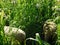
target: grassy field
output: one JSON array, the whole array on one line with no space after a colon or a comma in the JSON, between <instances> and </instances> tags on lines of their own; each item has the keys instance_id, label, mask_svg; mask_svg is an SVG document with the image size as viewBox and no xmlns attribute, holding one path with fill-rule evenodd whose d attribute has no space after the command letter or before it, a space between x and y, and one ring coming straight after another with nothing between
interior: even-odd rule
<instances>
[{"instance_id":1,"label":"grassy field","mask_svg":"<svg viewBox=\"0 0 60 45\"><path fill-rule=\"evenodd\" d=\"M56 39L58 40L54 41L53 39L53 42L55 42L53 45L60 45L60 9L59 11L60 5L59 6L60 2L58 2L55 0L0 0L0 45L51 45L53 44L51 44L48 42L44 41L43 32L44 34L43 30L43 26L46 21L46 20L51 19L55 22L53 23L56 23L57 27L56 34L57 34L57 38ZM26 37L24 41L20 42L13 37L15 36L6 36L4 32L4 26L8 26L18 28L22 30L26 33ZM50 42L52 41L50 40L49 40ZM50 33L52 33L51 31ZM46 38L48 38L47 36Z\"/></svg>"}]
</instances>

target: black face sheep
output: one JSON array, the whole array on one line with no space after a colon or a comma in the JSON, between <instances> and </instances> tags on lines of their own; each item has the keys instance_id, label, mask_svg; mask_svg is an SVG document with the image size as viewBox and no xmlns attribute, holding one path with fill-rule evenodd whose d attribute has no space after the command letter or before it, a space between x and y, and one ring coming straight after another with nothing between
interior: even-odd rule
<instances>
[{"instance_id":1,"label":"black face sheep","mask_svg":"<svg viewBox=\"0 0 60 45\"><path fill-rule=\"evenodd\" d=\"M26 35L24 31L20 29L8 26L4 26L4 31L5 35L10 36L12 39L12 36L17 40L20 42L23 42L25 39Z\"/></svg>"},{"instance_id":2,"label":"black face sheep","mask_svg":"<svg viewBox=\"0 0 60 45\"><path fill-rule=\"evenodd\" d=\"M51 44L52 45L54 45L56 41L57 37L56 31L57 29L57 27L55 23L51 21L47 22L49 21L46 21L43 27L44 36L44 40Z\"/></svg>"}]
</instances>

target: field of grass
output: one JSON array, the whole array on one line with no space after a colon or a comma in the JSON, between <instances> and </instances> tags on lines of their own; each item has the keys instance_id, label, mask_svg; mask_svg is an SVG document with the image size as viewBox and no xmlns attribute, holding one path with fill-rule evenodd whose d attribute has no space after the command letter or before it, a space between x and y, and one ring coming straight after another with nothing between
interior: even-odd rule
<instances>
[{"instance_id":1,"label":"field of grass","mask_svg":"<svg viewBox=\"0 0 60 45\"><path fill-rule=\"evenodd\" d=\"M60 32L60 24L58 24L58 31L57 29L58 33L58 37L59 36L58 38L60 41L60 33L59 35Z\"/></svg>"},{"instance_id":2,"label":"field of grass","mask_svg":"<svg viewBox=\"0 0 60 45\"><path fill-rule=\"evenodd\" d=\"M60 9L59 11L60 7L59 5L60 3L60 2L57 2L57 0L0 0L0 45L60 45ZM56 23L57 27L56 34L57 34L57 38L56 39L58 40L55 41L54 39L53 42L56 42L54 44L50 44L50 43L45 41L43 35L44 31L43 33L43 26L46 21L46 20L50 19L51 19ZM4 26L6 26L18 28L22 30L26 33L26 37L24 41L20 42L14 38L14 36L5 35L4 30ZM52 33L51 31L50 34ZM50 41L51 43L51 40L49 40ZM47 36L46 38L48 38Z\"/></svg>"}]
</instances>

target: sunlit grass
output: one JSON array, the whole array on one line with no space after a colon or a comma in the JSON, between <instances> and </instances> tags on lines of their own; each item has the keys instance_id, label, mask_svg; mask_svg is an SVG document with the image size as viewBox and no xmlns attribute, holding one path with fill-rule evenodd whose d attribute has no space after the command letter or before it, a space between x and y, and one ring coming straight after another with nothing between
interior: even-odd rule
<instances>
[{"instance_id":1,"label":"sunlit grass","mask_svg":"<svg viewBox=\"0 0 60 45\"><path fill-rule=\"evenodd\" d=\"M57 28L58 40L60 40L60 23L59 25L58 23Z\"/></svg>"},{"instance_id":2,"label":"sunlit grass","mask_svg":"<svg viewBox=\"0 0 60 45\"><path fill-rule=\"evenodd\" d=\"M22 30L24 30L26 33L27 34L27 37L32 36L32 37L36 37L36 39L35 39L39 43L39 45L50 45L50 44L48 44L48 43L42 40L41 40L40 35L38 34L36 36L34 36L36 34L37 31L39 33L41 34L41 32L40 31L42 30L42 27L44 23L47 19L53 19L58 16L52 14L55 13L55 10L52 11L52 6L54 6L55 3L55 0L30 0L28 1L28 0L0 0L0 8L1 10L0 10L0 45L21 45L20 42L19 42L13 38L13 40L10 39L10 37L7 36L5 36L5 34L4 34L4 27L5 25L8 25L13 27L21 28ZM60 24L57 25L57 34L58 34L58 40L60 40ZM26 45L26 42L25 42L26 40L24 42L24 45ZM60 4L58 1L57 4ZM26 38L27 40L28 38ZM16 44L16 43L18 43ZM34 39L34 38L33 38ZM33 42L32 42L33 43ZM34 44L33 44L34 45ZM36 45L37 45L37 44Z\"/></svg>"}]
</instances>

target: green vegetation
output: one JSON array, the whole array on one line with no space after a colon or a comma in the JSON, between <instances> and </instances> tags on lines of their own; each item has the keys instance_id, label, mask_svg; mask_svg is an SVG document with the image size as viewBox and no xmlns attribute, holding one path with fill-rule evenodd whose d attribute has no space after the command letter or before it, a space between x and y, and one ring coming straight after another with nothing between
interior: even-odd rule
<instances>
[{"instance_id":1,"label":"green vegetation","mask_svg":"<svg viewBox=\"0 0 60 45\"><path fill-rule=\"evenodd\" d=\"M43 26L45 21L49 19L55 20L55 22L57 25L57 36L58 38L56 42L56 45L60 45L60 41L59 43L60 39L60 23L59 25L60 21L60 17L59 19L56 18L60 16L59 13L59 9L56 8L60 8L59 4L58 6L59 3L57 2L56 4L56 0L0 0L0 45L22 45L21 42L16 41L14 37L12 41L11 38L7 36L5 36L4 31L4 26L9 26L19 28L26 32L26 39L23 43L25 44L23 45L30 45L25 43L30 39L32 40L31 44L32 42L32 45L34 45L34 41L36 41L36 45L51 45L49 43L44 41L43 38L42 33L43 35ZM39 33L36 35L34 34ZM31 37L33 38L30 38ZM15 44L16 43L18 44Z\"/></svg>"}]
</instances>

